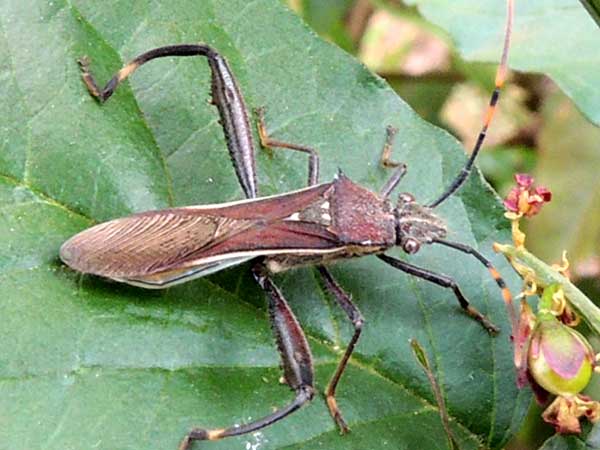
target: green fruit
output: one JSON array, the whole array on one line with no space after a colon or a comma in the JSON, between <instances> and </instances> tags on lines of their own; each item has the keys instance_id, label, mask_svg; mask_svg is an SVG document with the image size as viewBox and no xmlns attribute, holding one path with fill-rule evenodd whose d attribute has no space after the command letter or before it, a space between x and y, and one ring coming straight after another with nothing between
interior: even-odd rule
<instances>
[{"instance_id":1,"label":"green fruit","mask_svg":"<svg viewBox=\"0 0 600 450\"><path fill-rule=\"evenodd\" d=\"M557 320L542 320L534 330L528 354L528 370L538 384L549 392L558 395L574 395L583 390L589 382L593 372L594 352L585 338L579 333L571 328L564 325Z\"/></svg>"}]
</instances>

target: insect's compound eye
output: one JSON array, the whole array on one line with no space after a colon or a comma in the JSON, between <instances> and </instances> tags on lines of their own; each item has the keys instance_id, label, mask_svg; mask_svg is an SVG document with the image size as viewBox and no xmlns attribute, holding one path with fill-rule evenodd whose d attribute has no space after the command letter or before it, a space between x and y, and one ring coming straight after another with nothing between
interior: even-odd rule
<instances>
[{"instance_id":1,"label":"insect's compound eye","mask_svg":"<svg viewBox=\"0 0 600 450\"><path fill-rule=\"evenodd\" d=\"M402 247L405 252L409 254L413 254L417 252L420 248L420 244L417 240L410 238L403 243Z\"/></svg>"},{"instance_id":2,"label":"insect's compound eye","mask_svg":"<svg viewBox=\"0 0 600 450\"><path fill-rule=\"evenodd\" d=\"M415 197L411 194L406 192L404 193L399 194L399 201L401 201L403 203L411 203L415 202Z\"/></svg>"}]
</instances>

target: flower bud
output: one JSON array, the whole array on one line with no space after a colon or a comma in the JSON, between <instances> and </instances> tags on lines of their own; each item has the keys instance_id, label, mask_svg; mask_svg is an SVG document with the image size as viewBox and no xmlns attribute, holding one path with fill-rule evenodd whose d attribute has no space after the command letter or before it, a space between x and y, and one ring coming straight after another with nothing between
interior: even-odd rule
<instances>
[{"instance_id":1,"label":"flower bud","mask_svg":"<svg viewBox=\"0 0 600 450\"><path fill-rule=\"evenodd\" d=\"M517 186L513 187L504 201L505 208L509 211L530 217L539 213L543 205L551 200L552 194L548 189L542 186L533 187L534 179L529 174L516 174L515 179Z\"/></svg>"},{"instance_id":2,"label":"flower bud","mask_svg":"<svg viewBox=\"0 0 600 450\"><path fill-rule=\"evenodd\" d=\"M564 325L552 316L541 318L533 331L528 353L528 368L531 375L540 386L552 394L564 396L577 394L585 388L589 382L593 371L595 356L591 347L585 338L579 333L573 329Z\"/></svg>"}]
</instances>

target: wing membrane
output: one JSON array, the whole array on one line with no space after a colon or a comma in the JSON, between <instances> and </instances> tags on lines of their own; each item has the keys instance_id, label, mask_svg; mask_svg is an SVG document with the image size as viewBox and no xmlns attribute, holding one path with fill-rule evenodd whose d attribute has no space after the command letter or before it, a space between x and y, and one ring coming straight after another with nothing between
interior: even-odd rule
<instances>
[{"instance_id":1,"label":"wing membrane","mask_svg":"<svg viewBox=\"0 0 600 450\"><path fill-rule=\"evenodd\" d=\"M78 234L65 243L61 249L61 258L70 266L79 271L119 279L143 276L185 265L191 255L208 246L219 242L228 236L251 227L256 221L235 219L201 214L182 208L140 214L99 224Z\"/></svg>"}]
</instances>

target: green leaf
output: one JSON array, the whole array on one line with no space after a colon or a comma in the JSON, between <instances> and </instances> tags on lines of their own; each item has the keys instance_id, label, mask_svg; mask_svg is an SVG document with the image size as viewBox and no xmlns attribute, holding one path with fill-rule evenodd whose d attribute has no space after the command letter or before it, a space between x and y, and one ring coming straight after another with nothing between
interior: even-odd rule
<instances>
[{"instance_id":1,"label":"green leaf","mask_svg":"<svg viewBox=\"0 0 600 450\"><path fill-rule=\"evenodd\" d=\"M97 222L143 210L168 206L221 202L242 197L230 164L215 108L208 104L209 71L202 57L159 60L140 70L102 107L90 97L81 81L76 59L87 53L99 78L106 81L125 61L157 45L204 41L219 49L228 59L251 106L266 106L268 126L274 137L313 146L320 150L323 180L330 180L340 166L354 180L377 191L390 173L377 164L387 123L400 128L393 155L411 167L401 186L425 202L442 192L466 160L460 145L446 133L422 121L385 83L344 53L319 39L277 0L239 1L111 2L110 6L93 0L2 0L0 22L0 315L0 449L173 449L192 426L222 427L260 417L289 402L293 394L278 382L280 372L262 295L244 265L165 291L147 291L74 273L58 261L58 246L73 234ZM479 261L445 248L425 248L411 261L455 277L472 303L503 329L494 339L460 310L451 292L395 271L372 256L337 264L332 270L363 312L367 322L355 355L339 387L338 402L354 432L341 438L320 396L293 417L252 435L193 447L217 449L285 449L445 448L445 435L430 386L407 343L416 337L426 349L447 404L451 426L463 449L500 448L522 417L529 395L515 390L507 319L499 290ZM351 326L320 284L314 269L301 269L275 277L306 330L315 357L317 388L322 393L351 334ZM492 242L510 239L498 200L476 173L462 191L438 209L448 222L451 238L475 246L492 259L514 287L519 284L502 258L490 252ZM264 196L301 187L306 180L306 160L291 152L275 151L274 157L258 152L260 188Z\"/></svg>"},{"instance_id":2,"label":"green leaf","mask_svg":"<svg viewBox=\"0 0 600 450\"><path fill-rule=\"evenodd\" d=\"M354 0L332 0L325 2L318 0L300 0L300 13L302 17L319 35L324 37L349 52L353 52L355 45L345 25L345 20L355 2Z\"/></svg>"},{"instance_id":3,"label":"green leaf","mask_svg":"<svg viewBox=\"0 0 600 450\"><path fill-rule=\"evenodd\" d=\"M515 20L511 54L509 60L510 68L520 71L545 73L550 76L588 118L592 123L600 124L600 91L596 88L600 82L600 73L597 69L600 63L600 54L597 50L600 39L600 30L581 4L573 0L551 0L542 2L515 0ZM486 0L475 2L468 0L460 0L449 2L445 0L406 0L407 5L416 5L425 17L445 30L451 35L463 57L469 60L497 62L500 56L503 31L501 20L505 15L506 1Z\"/></svg>"},{"instance_id":4,"label":"green leaf","mask_svg":"<svg viewBox=\"0 0 600 450\"><path fill-rule=\"evenodd\" d=\"M580 0L582 4L586 9L590 15L594 20L597 24L599 27L600 25L600 1L596 0Z\"/></svg>"},{"instance_id":5,"label":"green leaf","mask_svg":"<svg viewBox=\"0 0 600 450\"><path fill-rule=\"evenodd\" d=\"M544 443L539 450L585 450L589 448L583 440L576 436L565 436L558 434L556 434L544 442Z\"/></svg>"}]
</instances>

